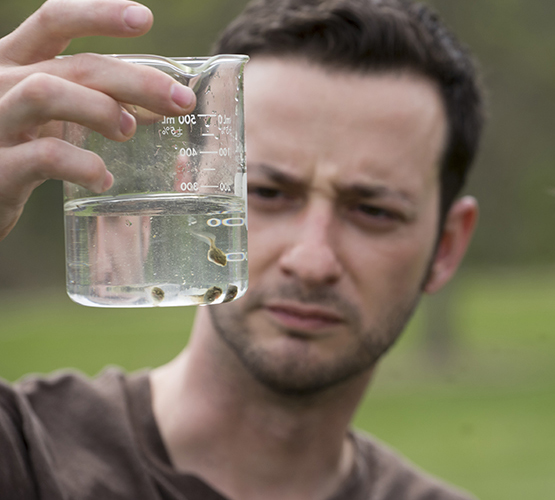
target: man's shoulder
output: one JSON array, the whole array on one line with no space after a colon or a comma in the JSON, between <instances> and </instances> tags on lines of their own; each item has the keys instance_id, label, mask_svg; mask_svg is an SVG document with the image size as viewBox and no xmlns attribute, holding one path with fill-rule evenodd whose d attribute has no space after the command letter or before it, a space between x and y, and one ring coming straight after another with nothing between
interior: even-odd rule
<instances>
[{"instance_id":1,"label":"man's shoulder","mask_svg":"<svg viewBox=\"0 0 555 500\"><path fill-rule=\"evenodd\" d=\"M28 375L12 384L3 383L0 387L0 404L7 406L17 404L21 412L31 411L44 417L53 414L59 415L61 413L69 414L74 412L83 413L89 411L87 407L102 404L109 401L120 402L123 384L126 377L123 371L116 368L107 368L97 376L90 377L76 370L60 370L48 375Z\"/></svg>"},{"instance_id":2,"label":"man's shoulder","mask_svg":"<svg viewBox=\"0 0 555 500\"><path fill-rule=\"evenodd\" d=\"M77 370L69 369L64 369L53 372L49 374L29 374L15 382L11 386L14 391L27 397L33 397L40 394L46 394L53 396L58 394L62 396L72 392L85 390L88 393L94 393L109 385L117 384L119 380L125 379L126 375L124 371L116 367L107 367L97 375L93 377Z\"/></svg>"},{"instance_id":3,"label":"man's shoulder","mask_svg":"<svg viewBox=\"0 0 555 500\"><path fill-rule=\"evenodd\" d=\"M373 495L371 499L388 500L475 500L475 498L462 490L448 484L421 469L387 445L379 440L360 431L354 431L353 436L358 453L358 469L369 478L371 478Z\"/></svg>"},{"instance_id":4,"label":"man's shoulder","mask_svg":"<svg viewBox=\"0 0 555 500\"><path fill-rule=\"evenodd\" d=\"M28 457L27 445L23 430L23 419L18 409L17 397L12 387L8 384L0 380L0 490L11 499L31 500L37 497Z\"/></svg>"},{"instance_id":5,"label":"man's shoulder","mask_svg":"<svg viewBox=\"0 0 555 500\"><path fill-rule=\"evenodd\" d=\"M113 498L106 491L118 491L122 488L135 492L141 487L149 488L141 483L142 466L140 462L128 401L127 383L130 377L121 370L110 368L93 378L74 371L58 372L48 376L28 376L13 384L0 382L0 450L0 490L10 492L10 498L30 499L39 497L58 498ZM119 463L126 463L123 469Z\"/></svg>"},{"instance_id":6,"label":"man's shoulder","mask_svg":"<svg viewBox=\"0 0 555 500\"><path fill-rule=\"evenodd\" d=\"M112 414L126 412L126 397L125 384L128 376L120 369L113 367L104 370L97 376L91 377L74 370L62 370L46 376L40 375L30 375L18 381L8 388L4 385L4 400L17 405L17 411L25 418L31 418L31 421L40 422L42 427L59 431L59 435L65 435L63 428L89 427L93 429L98 426L98 422L108 419Z\"/></svg>"}]
</instances>

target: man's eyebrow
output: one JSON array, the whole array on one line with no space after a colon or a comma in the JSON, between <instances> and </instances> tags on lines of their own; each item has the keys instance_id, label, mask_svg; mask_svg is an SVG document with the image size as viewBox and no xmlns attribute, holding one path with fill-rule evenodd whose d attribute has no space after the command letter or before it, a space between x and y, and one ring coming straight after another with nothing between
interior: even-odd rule
<instances>
[{"instance_id":1,"label":"man's eyebrow","mask_svg":"<svg viewBox=\"0 0 555 500\"><path fill-rule=\"evenodd\" d=\"M263 174L271 180L278 184L293 187L301 187L305 185L304 181L298 177L272 166L268 164L261 163L257 163L256 166Z\"/></svg>"},{"instance_id":2,"label":"man's eyebrow","mask_svg":"<svg viewBox=\"0 0 555 500\"><path fill-rule=\"evenodd\" d=\"M369 185L357 183L352 184L337 186L337 191L340 197L347 198L365 198L369 199L384 198L390 198L399 200L403 202L413 205L415 201L412 196L404 191L392 189L386 186L380 185Z\"/></svg>"},{"instance_id":3,"label":"man's eyebrow","mask_svg":"<svg viewBox=\"0 0 555 500\"><path fill-rule=\"evenodd\" d=\"M407 204L414 205L416 202L410 194L402 190L396 190L384 185L378 184L374 185L358 182L348 184L341 184L334 186L339 198L348 199L376 199L383 198L396 199ZM268 164L262 163L256 163L256 168L260 170L270 180L282 186L300 189L306 187L306 182L302 179L294 175Z\"/></svg>"}]
</instances>

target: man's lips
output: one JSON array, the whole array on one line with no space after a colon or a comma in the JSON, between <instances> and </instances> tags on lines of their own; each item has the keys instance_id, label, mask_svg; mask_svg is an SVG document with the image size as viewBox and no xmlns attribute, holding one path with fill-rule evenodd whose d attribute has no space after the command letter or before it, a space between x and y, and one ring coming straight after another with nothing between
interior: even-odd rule
<instances>
[{"instance_id":1,"label":"man's lips","mask_svg":"<svg viewBox=\"0 0 555 500\"><path fill-rule=\"evenodd\" d=\"M332 327L344 322L344 318L340 314L333 310L317 305L313 305L289 302L272 302L265 305L264 308L270 315L273 320L286 327L298 330L317 330Z\"/></svg>"}]
</instances>

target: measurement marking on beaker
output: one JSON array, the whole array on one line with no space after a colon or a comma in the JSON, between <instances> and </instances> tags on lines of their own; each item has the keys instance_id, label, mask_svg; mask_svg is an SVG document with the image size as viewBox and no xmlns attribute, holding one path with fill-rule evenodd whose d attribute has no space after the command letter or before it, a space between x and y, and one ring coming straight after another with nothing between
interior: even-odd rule
<instances>
[{"instance_id":1,"label":"measurement marking on beaker","mask_svg":"<svg viewBox=\"0 0 555 500\"><path fill-rule=\"evenodd\" d=\"M204 171L214 171L217 169L213 168L204 168L200 170Z\"/></svg>"},{"instance_id":2,"label":"measurement marking on beaker","mask_svg":"<svg viewBox=\"0 0 555 500\"><path fill-rule=\"evenodd\" d=\"M245 223L244 218L239 217L235 217L233 218L229 218L222 221L222 223L226 226L230 227L239 226L243 226Z\"/></svg>"},{"instance_id":3,"label":"measurement marking on beaker","mask_svg":"<svg viewBox=\"0 0 555 500\"><path fill-rule=\"evenodd\" d=\"M232 262L239 262L243 261L247 259L247 256L242 252L236 252L234 253L230 253L226 254L226 257L227 261Z\"/></svg>"},{"instance_id":4,"label":"measurement marking on beaker","mask_svg":"<svg viewBox=\"0 0 555 500\"><path fill-rule=\"evenodd\" d=\"M203 185L199 187L204 188L219 188L219 186L217 185L211 186L213 185Z\"/></svg>"},{"instance_id":5,"label":"measurement marking on beaker","mask_svg":"<svg viewBox=\"0 0 555 500\"><path fill-rule=\"evenodd\" d=\"M200 154L219 154L219 151L200 151Z\"/></svg>"},{"instance_id":6,"label":"measurement marking on beaker","mask_svg":"<svg viewBox=\"0 0 555 500\"><path fill-rule=\"evenodd\" d=\"M203 117L215 117L218 115L214 114L199 114L196 116Z\"/></svg>"},{"instance_id":7,"label":"measurement marking on beaker","mask_svg":"<svg viewBox=\"0 0 555 500\"><path fill-rule=\"evenodd\" d=\"M214 137L215 135L216 134L212 134L202 133L204 134L200 134L205 137L209 136Z\"/></svg>"}]
</instances>

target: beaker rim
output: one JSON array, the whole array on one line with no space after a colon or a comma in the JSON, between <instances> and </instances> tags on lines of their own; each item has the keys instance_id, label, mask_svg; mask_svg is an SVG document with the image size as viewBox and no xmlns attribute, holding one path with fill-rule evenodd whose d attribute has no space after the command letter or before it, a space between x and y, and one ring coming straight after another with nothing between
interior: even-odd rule
<instances>
[{"instance_id":1,"label":"beaker rim","mask_svg":"<svg viewBox=\"0 0 555 500\"><path fill-rule=\"evenodd\" d=\"M192 75L200 74L213 65L225 62L245 63L251 58L247 55L243 54L218 54L210 56L185 56L169 57L152 54L125 54L119 53L117 54L99 54L124 60L129 62L140 63L156 62L165 63ZM55 59L62 59L71 57L73 55L58 55Z\"/></svg>"},{"instance_id":2,"label":"beaker rim","mask_svg":"<svg viewBox=\"0 0 555 500\"><path fill-rule=\"evenodd\" d=\"M109 56L131 62L138 63L159 62L169 64L177 68L190 74L199 74L214 65L226 62L231 62L244 64L249 60L249 56L242 54L218 54L211 56L185 56L171 57L149 54L109 54Z\"/></svg>"}]
</instances>

